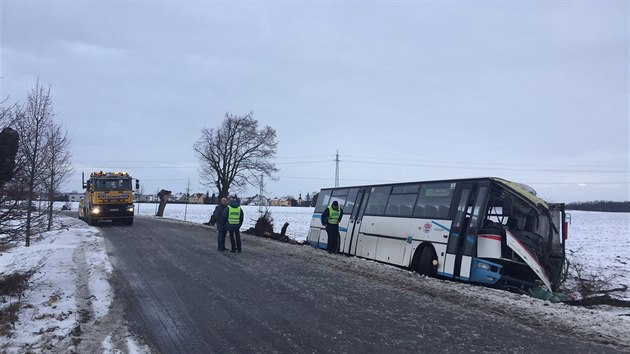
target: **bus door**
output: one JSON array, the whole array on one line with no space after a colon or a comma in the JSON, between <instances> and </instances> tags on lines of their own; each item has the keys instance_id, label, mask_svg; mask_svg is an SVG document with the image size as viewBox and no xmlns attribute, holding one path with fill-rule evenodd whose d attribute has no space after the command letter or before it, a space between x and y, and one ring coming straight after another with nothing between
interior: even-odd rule
<instances>
[{"instance_id":1,"label":"bus door","mask_svg":"<svg viewBox=\"0 0 630 354\"><path fill-rule=\"evenodd\" d=\"M343 253L356 254L357 243L362 219L370 192L370 188L362 188L358 191L354 207L350 216L347 233L347 236L344 241L344 244L341 245L341 249Z\"/></svg>"},{"instance_id":2,"label":"bus door","mask_svg":"<svg viewBox=\"0 0 630 354\"><path fill-rule=\"evenodd\" d=\"M478 231L483 220L482 219L486 199L489 187L489 182L476 185L472 184L464 184L461 192L454 221L452 225L447 246L444 268L442 275L469 281L472 259L476 255Z\"/></svg>"}]
</instances>

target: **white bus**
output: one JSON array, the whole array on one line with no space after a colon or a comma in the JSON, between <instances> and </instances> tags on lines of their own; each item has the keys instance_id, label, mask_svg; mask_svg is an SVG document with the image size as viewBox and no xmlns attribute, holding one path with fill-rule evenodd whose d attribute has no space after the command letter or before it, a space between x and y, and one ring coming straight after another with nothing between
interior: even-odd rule
<instances>
[{"instance_id":1,"label":"white bus","mask_svg":"<svg viewBox=\"0 0 630 354\"><path fill-rule=\"evenodd\" d=\"M339 252L408 268L430 276L437 276L522 291L535 287L544 286L550 291L556 290L561 280L565 261L565 241L567 237L567 226L564 204L550 204L539 198L531 187L498 178L483 178L418 182L322 189L318 196L308 236L308 242L315 247L326 248L328 235L321 223L321 213L335 200L343 209L344 215L339 225L340 235Z\"/></svg>"}]
</instances>

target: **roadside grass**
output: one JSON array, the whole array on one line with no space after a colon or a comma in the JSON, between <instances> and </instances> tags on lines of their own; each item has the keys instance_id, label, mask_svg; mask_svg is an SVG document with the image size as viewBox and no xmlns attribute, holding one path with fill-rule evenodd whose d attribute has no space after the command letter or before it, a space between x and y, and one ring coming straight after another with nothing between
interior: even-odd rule
<instances>
[{"instance_id":1,"label":"roadside grass","mask_svg":"<svg viewBox=\"0 0 630 354\"><path fill-rule=\"evenodd\" d=\"M22 299L24 294L29 287L29 279L41 268L41 264L25 272L17 272L4 276L0 276L0 336L11 337L11 330L15 329L15 324L18 319L18 314L22 304Z\"/></svg>"}]
</instances>

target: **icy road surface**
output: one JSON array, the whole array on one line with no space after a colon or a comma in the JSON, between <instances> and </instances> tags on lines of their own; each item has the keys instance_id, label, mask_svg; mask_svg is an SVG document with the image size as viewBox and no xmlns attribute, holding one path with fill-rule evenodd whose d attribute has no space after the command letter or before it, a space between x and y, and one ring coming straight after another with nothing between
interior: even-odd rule
<instances>
[{"instance_id":1,"label":"icy road surface","mask_svg":"<svg viewBox=\"0 0 630 354\"><path fill-rule=\"evenodd\" d=\"M243 254L216 252L216 234L213 229L198 224L138 217L132 227L101 225L114 271L112 285L122 305L130 330L141 337L156 353L331 352L549 352L559 353L626 351L630 349L630 317L551 303L492 289L422 277L409 271L352 257L333 255L305 246L292 246L243 234Z\"/></svg>"}]
</instances>

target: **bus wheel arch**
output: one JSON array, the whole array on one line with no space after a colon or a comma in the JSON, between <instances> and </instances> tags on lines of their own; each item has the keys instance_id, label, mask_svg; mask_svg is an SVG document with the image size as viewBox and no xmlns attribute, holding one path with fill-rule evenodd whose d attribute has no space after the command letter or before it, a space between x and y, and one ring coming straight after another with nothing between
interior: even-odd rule
<instances>
[{"instance_id":1,"label":"bus wheel arch","mask_svg":"<svg viewBox=\"0 0 630 354\"><path fill-rule=\"evenodd\" d=\"M423 275L434 277L438 276L437 275L437 254L433 246L429 243L423 243L417 247L413 257L412 264L412 268L417 272Z\"/></svg>"}]
</instances>

